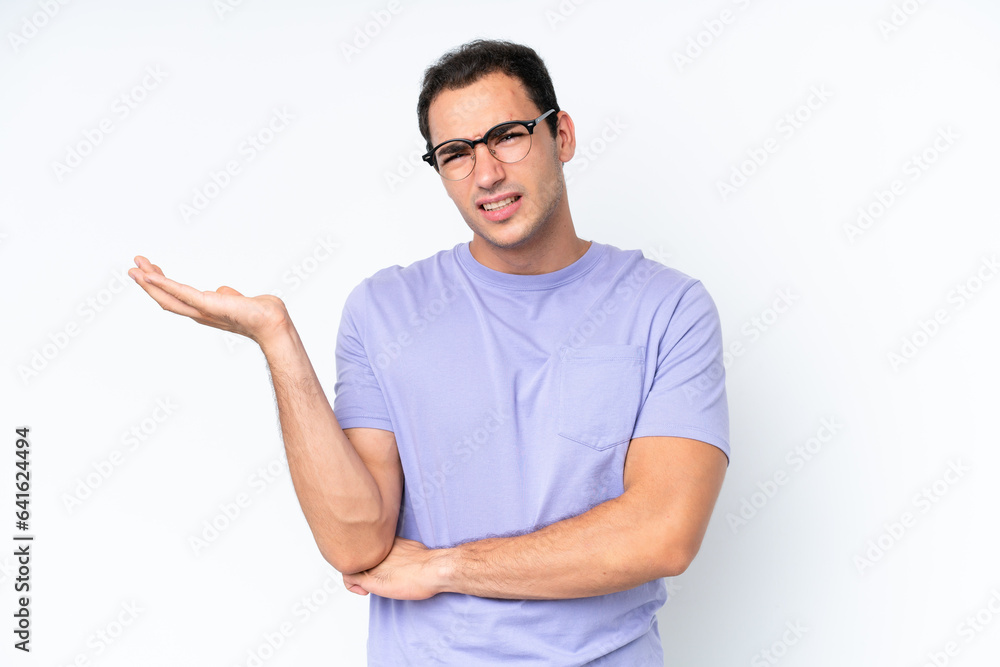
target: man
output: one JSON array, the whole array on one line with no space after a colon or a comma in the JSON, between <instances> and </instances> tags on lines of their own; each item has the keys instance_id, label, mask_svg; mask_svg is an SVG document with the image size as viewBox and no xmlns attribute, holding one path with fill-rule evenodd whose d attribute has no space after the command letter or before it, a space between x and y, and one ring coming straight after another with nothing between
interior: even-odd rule
<instances>
[{"instance_id":1,"label":"man","mask_svg":"<svg viewBox=\"0 0 1000 667\"><path fill-rule=\"evenodd\" d=\"M447 54L426 72L417 111L430 162L471 231L473 239L404 268L392 266L361 282L348 297L340 324L335 409L331 409L282 302L274 296L244 297L228 286L206 293L172 281L141 256L130 275L163 307L208 325L246 335L261 345L270 369L293 484L320 551L356 594L371 595L368 665L663 665L655 613L667 599L663 577L683 573L699 549L728 465L728 421L718 313L702 283L640 255L576 237L561 168L575 151L574 122L559 107L545 66L532 49L504 42L475 41Z\"/></svg>"}]
</instances>

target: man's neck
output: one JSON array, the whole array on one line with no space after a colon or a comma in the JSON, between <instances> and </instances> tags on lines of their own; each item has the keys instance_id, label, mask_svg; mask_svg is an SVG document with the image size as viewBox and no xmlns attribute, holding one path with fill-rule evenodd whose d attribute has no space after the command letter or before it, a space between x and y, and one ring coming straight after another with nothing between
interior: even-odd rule
<instances>
[{"instance_id":1,"label":"man's neck","mask_svg":"<svg viewBox=\"0 0 1000 667\"><path fill-rule=\"evenodd\" d=\"M574 234L556 239L543 239L529 247L501 248L491 245L479 237L475 237L470 245L470 252L477 261L488 268L505 273L525 275L534 275L554 272L572 264L581 258L590 247L592 242L581 239Z\"/></svg>"}]
</instances>

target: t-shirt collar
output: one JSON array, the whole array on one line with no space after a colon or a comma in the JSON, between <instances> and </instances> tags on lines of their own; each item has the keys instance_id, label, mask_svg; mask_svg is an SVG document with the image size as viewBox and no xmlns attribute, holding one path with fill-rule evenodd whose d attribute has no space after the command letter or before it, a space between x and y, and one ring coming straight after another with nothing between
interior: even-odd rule
<instances>
[{"instance_id":1,"label":"t-shirt collar","mask_svg":"<svg viewBox=\"0 0 1000 667\"><path fill-rule=\"evenodd\" d=\"M541 290L553 288L572 281L589 272L607 252L607 246L593 241L587 251L573 263L561 269L549 273L525 275L507 273L488 268L475 259L471 252L470 242L458 244L455 248L460 262L467 272L478 280L502 288L518 290Z\"/></svg>"}]
</instances>

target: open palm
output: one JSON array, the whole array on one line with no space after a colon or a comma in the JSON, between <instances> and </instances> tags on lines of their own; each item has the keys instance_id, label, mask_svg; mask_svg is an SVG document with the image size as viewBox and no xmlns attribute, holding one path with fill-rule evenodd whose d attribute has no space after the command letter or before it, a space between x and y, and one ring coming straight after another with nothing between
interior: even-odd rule
<instances>
[{"instance_id":1,"label":"open palm","mask_svg":"<svg viewBox=\"0 0 1000 667\"><path fill-rule=\"evenodd\" d=\"M202 291L167 278L160 268L141 255L135 258L136 268L128 270L129 275L164 309L190 318L202 324L246 336L260 343L280 330L288 321L288 313L281 299L272 295L247 297L231 287L221 285L216 291Z\"/></svg>"}]
</instances>

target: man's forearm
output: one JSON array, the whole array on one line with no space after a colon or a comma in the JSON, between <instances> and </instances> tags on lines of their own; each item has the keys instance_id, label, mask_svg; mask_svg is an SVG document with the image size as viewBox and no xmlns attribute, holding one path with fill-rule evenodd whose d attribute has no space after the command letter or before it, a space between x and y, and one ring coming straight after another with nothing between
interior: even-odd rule
<instances>
[{"instance_id":1,"label":"man's forearm","mask_svg":"<svg viewBox=\"0 0 1000 667\"><path fill-rule=\"evenodd\" d=\"M202 291L168 278L144 256L135 256L136 267L128 274L164 309L192 319L202 324L246 336L259 344L268 362L276 397L290 472L300 504L323 556L341 572L354 572L372 567L382 560L391 548L399 504L383 502L379 484L337 421L283 303L274 295L245 296L231 287L221 286L214 291Z\"/></svg>"},{"instance_id":2,"label":"man's forearm","mask_svg":"<svg viewBox=\"0 0 1000 667\"><path fill-rule=\"evenodd\" d=\"M723 450L699 440L670 436L646 436L631 440L623 473L624 493L579 515L558 521L521 536L481 539L452 547L429 549L419 542L397 537L387 559L369 571L344 576L347 589L359 594L371 593L394 599L422 599L446 592L506 599L560 599L596 596L627 590L649 581L683 573L698 553L726 472L728 458Z\"/></svg>"},{"instance_id":3,"label":"man's forearm","mask_svg":"<svg viewBox=\"0 0 1000 667\"><path fill-rule=\"evenodd\" d=\"M629 589L657 578L679 574L684 569L687 555L664 544L654 528L655 517L644 518L644 511L630 498L623 495L596 506L586 513L557 522L529 534L511 537L484 539L441 550L435 561L442 591L505 599L557 599L595 596Z\"/></svg>"},{"instance_id":4,"label":"man's forearm","mask_svg":"<svg viewBox=\"0 0 1000 667\"><path fill-rule=\"evenodd\" d=\"M395 522L387 521L378 485L339 424L294 326L290 322L267 340L259 341L269 366L291 476L301 507L323 556L341 572L353 572L371 567L381 561L392 544Z\"/></svg>"}]
</instances>

